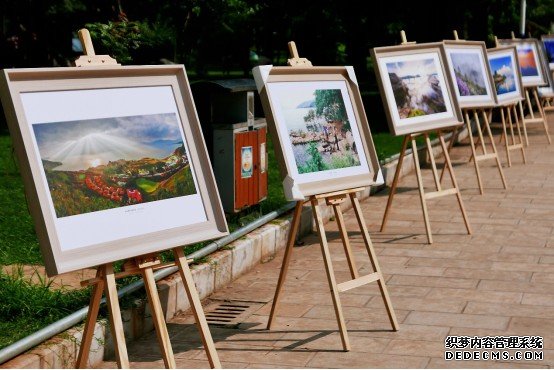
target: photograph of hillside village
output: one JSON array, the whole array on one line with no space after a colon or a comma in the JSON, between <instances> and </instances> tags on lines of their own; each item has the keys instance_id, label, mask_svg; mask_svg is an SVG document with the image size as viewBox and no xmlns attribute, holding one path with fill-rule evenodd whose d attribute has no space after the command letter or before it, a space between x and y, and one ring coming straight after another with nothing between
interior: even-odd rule
<instances>
[{"instance_id":1,"label":"photograph of hillside village","mask_svg":"<svg viewBox=\"0 0 554 370\"><path fill-rule=\"evenodd\" d=\"M48 123L32 125L36 137L53 204L58 218L194 194L196 190L189 162L175 114L161 114Z\"/></svg>"}]
</instances>

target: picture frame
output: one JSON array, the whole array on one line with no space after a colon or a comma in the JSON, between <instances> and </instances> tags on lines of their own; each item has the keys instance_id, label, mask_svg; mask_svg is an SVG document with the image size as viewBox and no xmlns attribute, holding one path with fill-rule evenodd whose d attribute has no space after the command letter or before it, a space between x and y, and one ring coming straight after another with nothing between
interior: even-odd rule
<instances>
[{"instance_id":1,"label":"picture frame","mask_svg":"<svg viewBox=\"0 0 554 370\"><path fill-rule=\"evenodd\" d=\"M271 134L283 184L285 196L288 200L303 200L309 196L370 185L374 184L380 170L377 157L353 67L277 67L270 65L254 67L253 73Z\"/></svg>"},{"instance_id":2,"label":"picture frame","mask_svg":"<svg viewBox=\"0 0 554 370\"><path fill-rule=\"evenodd\" d=\"M541 41L544 47L545 54L549 68L550 71L554 70L554 34L547 34L541 36Z\"/></svg>"},{"instance_id":3,"label":"picture frame","mask_svg":"<svg viewBox=\"0 0 554 370\"><path fill-rule=\"evenodd\" d=\"M444 43L428 43L381 47L370 50L379 87L391 133L396 136L423 132L455 126L463 124L462 113L456 97L452 92L454 88L451 76L447 69Z\"/></svg>"},{"instance_id":4,"label":"picture frame","mask_svg":"<svg viewBox=\"0 0 554 370\"><path fill-rule=\"evenodd\" d=\"M554 35L542 35L539 44L539 53L541 61L543 65L543 69L549 85L539 87L537 88L540 97L550 98L554 97Z\"/></svg>"},{"instance_id":5,"label":"picture frame","mask_svg":"<svg viewBox=\"0 0 554 370\"><path fill-rule=\"evenodd\" d=\"M517 54L516 46L505 46L501 47L491 48L487 49L487 57L493 80L495 85L497 100L498 104L503 106L516 103L525 99L523 84L520 73L520 69Z\"/></svg>"},{"instance_id":6,"label":"picture frame","mask_svg":"<svg viewBox=\"0 0 554 370\"><path fill-rule=\"evenodd\" d=\"M3 69L0 80L2 102L23 178L29 209L33 219L47 273L50 276L224 236L228 231L210 162L200 127L184 65L165 66L117 66L22 69Z\"/></svg>"},{"instance_id":7,"label":"picture frame","mask_svg":"<svg viewBox=\"0 0 554 370\"><path fill-rule=\"evenodd\" d=\"M487 51L485 43L481 41L451 40L443 40L447 63L450 75L454 82L454 92L461 108L470 108L493 107L497 105L496 91L487 58Z\"/></svg>"},{"instance_id":8,"label":"picture frame","mask_svg":"<svg viewBox=\"0 0 554 370\"><path fill-rule=\"evenodd\" d=\"M534 87L543 86L548 84L547 72L544 67L541 57L541 49L538 39L530 38L528 39L498 39L497 46L508 46L512 45L516 47L520 69L521 79L524 87Z\"/></svg>"}]
</instances>

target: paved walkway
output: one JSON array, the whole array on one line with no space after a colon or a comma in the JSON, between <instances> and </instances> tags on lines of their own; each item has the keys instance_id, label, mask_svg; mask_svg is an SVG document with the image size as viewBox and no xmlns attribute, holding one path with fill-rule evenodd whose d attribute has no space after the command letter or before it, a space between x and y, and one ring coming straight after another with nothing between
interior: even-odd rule
<instances>
[{"instance_id":1,"label":"paved walkway","mask_svg":"<svg viewBox=\"0 0 554 370\"><path fill-rule=\"evenodd\" d=\"M306 238L304 246L295 248L275 331L265 330L282 256L262 265L212 296L206 310L224 300L252 302L251 314L236 328L211 327L223 366L229 368L284 368L291 367L344 368L407 367L411 368L462 367L554 367L554 144L549 147L538 128L530 128L530 146L527 151L527 166L522 165L520 154L513 151L512 168L504 168L509 187L508 191L503 190L494 162L481 162L486 195L479 195L472 163L468 163L470 149L465 145L455 147L452 155L474 235L467 235L454 196L428 201L435 241L433 245L427 245L414 174L402 179L386 233L378 232L387 197L385 193L374 196L362 203L400 326L398 333L391 330L376 283L341 294L352 348L348 353L342 352L331 300L316 235ZM447 335L484 336L536 335L544 337L544 361L444 361L444 340ZM169 328L178 368L208 367L191 315L184 314L170 321ZM163 367L154 333L128 346L132 367ZM336 230L330 222L328 227L337 278L340 282L348 278L348 269ZM370 267L352 212L347 212L346 221L352 228L353 247L361 270L369 272ZM433 184L430 170L424 170L424 177L429 187ZM115 367L115 362L104 362L103 367ZM507 162L501 147L502 161Z\"/></svg>"}]
</instances>

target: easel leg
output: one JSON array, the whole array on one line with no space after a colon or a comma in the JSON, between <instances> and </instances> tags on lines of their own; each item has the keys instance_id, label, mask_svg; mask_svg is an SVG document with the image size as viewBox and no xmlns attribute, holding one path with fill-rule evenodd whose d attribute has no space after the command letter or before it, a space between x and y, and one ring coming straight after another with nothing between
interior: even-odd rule
<instances>
[{"instance_id":1,"label":"easel leg","mask_svg":"<svg viewBox=\"0 0 554 370\"><path fill-rule=\"evenodd\" d=\"M195 318L197 327L211 368L221 368L221 364L206 320L200 299L197 292L190 269L182 248L173 248L174 257L184 284L185 289L187 296L192 308L193 314Z\"/></svg>"},{"instance_id":2,"label":"easel leg","mask_svg":"<svg viewBox=\"0 0 554 370\"><path fill-rule=\"evenodd\" d=\"M101 300L105 285L103 280L103 267L98 267L96 277L102 279L93 286L87 317L84 328L83 334L75 367L81 369L87 367L91 345L93 340L95 327L100 305Z\"/></svg>"},{"instance_id":3,"label":"easel leg","mask_svg":"<svg viewBox=\"0 0 554 370\"><path fill-rule=\"evenodd\" d=\"M503 136L505 141L505 145L507 160L508 166L511 167L510 151L509 147L508 136L507 138L506 120L504 111L504 107L500 107L501 116L503 132Z\"/></svg>"},{"instance_id":4,"label":"easel leg","mask_svg":"<svg viewBox=\"0 0 554 370\"><path fill-rule=\"evenodd\" d=\"M160 347L161 354L166 368L175 369L176 365L174 356L170 341L166 323L162 310L161 304L157 290L152 268L145 268L141 272L144 282L145 288L150 305L153 321L156 331L157 337Z\"/></svg>"},{"instance_id":5,"label":"easel leg","mask_svg":"<svg viewBox=\"0 0 554 370\"><path fill-rule=\"evenodd\" d=\"M405 154L406 149L407 147L408 139L410 135L406 135L403 140L402 146L397 165L393 181L388 198L387 203L383 217L382 224L379 232L383 232L386 226L390 209L391 209L392 203L397 186Z\"/></svg>"},{"instance_id":6,"label":"easel leg","mask_svg":"<svg viewBox=\"0 0 554 370\"><path fill-rule=\"evenodd\" d=\"M352 279L355 279L359 277L358 270L352 252L350 244L348 235L344 221L343 214L339 204L333 204L332 206L335 214L336 220L343 245L348 264Z\"/></svg>"},{"instance_id":7,"label":"easel leg","mask_svg":"<svg viewBox=\"0 0 554 370\"><path fill-rule=\"evenodd\" d=\"M355 193L351 193L350 196L356 217L361 230L365 245L370 258L370 261L375 272L377 272L381 275L381 279L378 280L378 284L382 298L383 298L389 319L394 331L398 331L399 326L388 292L380 267L378 263L377 259L365 221L359 201Z\"/></svg>"},{"instance_id":8,"label":"easel leg","mask_svg":"<svg viewBox=\"0 0 554 370\"><path fill-rule=\"evenodd\" d=\"M130 368L125 340L122 319L118 298L115 277L112 264L106 264L104 267L104 272L106 288L105 289L110 318L111 331L114 341L116 360L119 368Z\"/></svg>"},{"instance_id":9,"label":"easel leg","mask_svg":"<svg viewBox=\"0 0 554 370\"><path fill-rule=\"evenodd\" d=\"M436 165L435 159L433 153L433 149L430 140L429 135L425 132L424 136L429 157L430 163L431 161L431 166L433 177L435 182L436 190L439 191L441 190L441 185Z\"/></svg>"},{"instance_id":10,"label":"easel leg","mask_svg":"<svg viewBox=\"0 0 554 370\"><path fill-rule=\"evenodd\" d=\"M448 145L448 149L449 153L450 153L454 145L454 142L457 137L458 133L458 127L456 126L453 131ZM440 180L439 178L439 183L443 183L442 182L446 168L446 165L444 165L441 171Z\"/></svg>"},{"instance_id":11,"label":"easel leg","mask_svg":"<svg viewBox=\"0 0 554 370\"><path fill-rule=\"evenodd\" d=\"M550 145L552 142L548 131L548 127L545 114L539 98L538 95L537 88L534 88L533 91L534 98L538 108L540 114L542 118L543 125L548 142Z\"/></svg>"},{"instance_id":12,"label":"easel leg","mask_svg":"<svg viewBox=\"0 0 554 370\"><path fill-rule=\"evenodd\" d=\"M522 122L523 129L526 145L527 146L529 146L529 142L527 133L525 120L524 117L525 117L522 102L520 101L519 100L518 104Z\"/></svg>"},{"instance_id":13,"label":"easel leg","mask_svg":"<svg viewBox=\"0 0 554 370\"><path fill-rule=\"evenodd\" d=\"M481 195L485 194L484 193L482 181L480 173L476 150L473 138L473 134L471 128L471 123L468 112L469 111L465 110L464 114L470 142L474 165L477 178L478 185L480 192ZM476 121L476 124L479 125L479 121Z\"/></svg>"},{"instance_id":14,"label":"easel leg","mask_svg":"<svg viewBox=\"0 0 554 370\"><path fill-rule=\"evenodd\" d=\"M521 133L520 124L517 115L517 110L514 104L513 108L514 118L518 135L519 139L519 143L521 144L521 152L523 159L524 164L526 164L526 156L524 147L523 140ZM511 122L511 115L509 116L510 120L510 124ZM515 141L514 139L514 143L515 145Z\"/></svg>"},{"instance_id":15,"label":"easel leg","mask_svg":"<svg viewBox=\"0 0 554 370\"><path fill-rule=\"evenodd\" d=\"M488 135L491 142L491 144L494 154L496 155L495 158L500 175L504 188L505 189L507 189L507 185L505 177L503 172L502 165L500 161L499 157L494 140L490 127L489 123L488 118L484 110L482 110L482 115L487 132Z\"/></svg>"},{"instance_id":16,"label":"easel leg","mask_svg":"<svg viewBox=\"0 0 554 370\"><path fill-rule=\"evenodd\" d=\"M446 154L446 163L448 167L450 174L453 186L457 190L456 194L459 205L464 221L468 234L472 233L468 218L465 209L458 184L457 183L448 152L447 151L445 142L441 132L439 130L438 135L441 146L443 150Z\"/></svg>"},{"instance_id":17,"label":"easel leg","mask_svg":"<svg viewBox=\"0 0 554 370\"><path fill-rule=\"evenodd\" d=\"M292 221L291 228L288 235L287 244L277 285L267 326L267 330L271 330L274 322L281 292L284 285L293 248L301 217L302 209L304 202L302 201L297 201Z\"/></svg>"},{"instance_id":18,"label":"easel leg","mask_svg":"<svg viewBox=\"0 0 554 370\"><path fill-rule=\"evenodd\" d=\"M414 164L416 172L416 176L418 184L418 187L423 214L426 232L429 244L433 243L431 228L428 213L425 196L423 180L421 175L421 171L420 167L416 141L414 138L411 138L411 148L412 146Z\"/></svg>"},{"instance_id":19,"label":"easel leg","mask_svg":"<svg viewBox=\"0 0 554 370\"><path fill-rule=\"evenodd\" d=\"M350 345L347 332L338 290L335 277L328 245L321 215L319 209L318 199L314 197L311 198L312 209L318 233L320 240L322 253L331 293L342 343L344 351L350 351Z\"/></svg>"}]
</instances>

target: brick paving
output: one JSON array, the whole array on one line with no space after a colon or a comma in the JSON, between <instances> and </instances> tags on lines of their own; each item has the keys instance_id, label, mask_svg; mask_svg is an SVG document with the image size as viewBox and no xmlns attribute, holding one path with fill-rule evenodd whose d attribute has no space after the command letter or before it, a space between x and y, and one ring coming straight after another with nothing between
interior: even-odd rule
<instances>
[{"instance_id":1,"label":"brick paving","mask_svg":"<svg viewBox=\"0 0 554 370\"><path fill-rule=\"evenodd\" d=\"M455 146L452 155L458 180L474 234L467 236L454 196L428 201L435 244L427 245L414 173L401 180L386 232L380 233L379 228L387 197L385 191L364 201L362 205L400 325L399 332L392 332L376 283L340 294L353 350L346 353L342 349L317 237L312 235L304 239L306 245L295 248L275 330L265 330L272 298L280 267L282 252L272 261L261 265L210 297L207 309L223 300L257 302L256 309L235 328L211 327L221 361L225 368L441 368L445 367L538 368L554 368L554 145L548 146L539 128L529 127L531 145L527 150L528 165L523 165L519 153L512 152L512 168L504 167L509 189L504 191L494 162L480 162L486 193L479 196L473 164L468 162L470 150L468 145ZM544 361L444 361L444 340L447 335L480 336L538 335L544 337ZM170 321L169 328L178 368L201 368L209 366L190 314L184 313ZM152 333L129 345L131 366L137 368L163 367L155 335ZM348 279L348 269L335 225L329 223L327 227L338 282ZM345 215L352 239L352 245L361 274L371 270L352 211ZM431 170L424 169L424 179L429 188L433 185ZM115 367L114 361L105 361L101 367ZM502 162L506 161L502 145L498 145Z\"/></svg>"}]
</instances>

